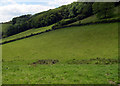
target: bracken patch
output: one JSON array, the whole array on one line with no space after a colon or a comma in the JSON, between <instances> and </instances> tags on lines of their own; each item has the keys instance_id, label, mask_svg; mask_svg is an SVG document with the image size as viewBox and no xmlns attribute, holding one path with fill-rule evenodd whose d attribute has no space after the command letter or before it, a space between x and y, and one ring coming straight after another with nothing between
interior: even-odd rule
<instances>
[{"instance_id":1,"label":"bracken patch","mask_svg":"<svg viewBox=\"0 0 120 86\"><path fill-rule=\"evenodd\" d=\"M34 61L31 65L41 64L42 66L42 64L49 65L55 64L59 62L59 60L55 60L49 59L47 60L39 60L35 62Z\"/></svg>"}]
</instances>

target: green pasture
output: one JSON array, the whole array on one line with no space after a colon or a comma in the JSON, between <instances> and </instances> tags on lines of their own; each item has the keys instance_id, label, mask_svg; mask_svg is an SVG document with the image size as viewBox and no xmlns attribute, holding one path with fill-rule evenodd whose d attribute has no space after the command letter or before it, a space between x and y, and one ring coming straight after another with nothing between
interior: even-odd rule
<instances>
[{"instance_id":1,"label":"green pasture","mask_svg":"<svg viewBox=\"0 0 120 86\"><path fill-rule=\"evenodd\" d=\"M99 57L99 58L114 59L118 60L118 23L110 23L108 24L100 24L92 25L80 26L64 28L52 31L42 34L31 37L6 44L2 45L3 55L3 84L34 84L113 84L118 83L118 65L116 64L107 64L109 65L101 64L103 65L97 64L68 64L67 62L74 59L77 60L86 60L93 59ZM50 65L41 64L29 65L32 64L32 63L43 59L45 60L50 59L58 60L60 61L56 64Z\"/></svg>"},{"instance_id":2,"label":"green pasture","mask_svg":"<svg viewBox=\"0 0 120 86\"><path fill-rule=\"evenodd\" d=\"M29 30L16 34L6 38L2 39L2 43L3 42L15 39L27 36L30 36L28 35L39 33L45 31L49 29L52 29L50 28L54 25L52 25L48 26L39 28L35 29L37 28L33 28Z\"/></svg>"}]
</instances>

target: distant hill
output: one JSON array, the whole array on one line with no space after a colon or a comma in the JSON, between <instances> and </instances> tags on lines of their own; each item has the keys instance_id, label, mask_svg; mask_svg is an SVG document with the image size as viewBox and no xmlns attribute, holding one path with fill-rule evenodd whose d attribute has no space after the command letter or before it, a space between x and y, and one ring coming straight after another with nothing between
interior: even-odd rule
<instances>
[{"instance_id":1,"label":"distant hill","mask_svg":"<svg viewBox=\"0 0 120 86\"><path fill-rule=\"evenodd\" d=\"M88 2L90 3L84 2L73 2L73 3L66 5L64 5L60 7L53 9L49 9L51 10L41 12L34 15L29 15L31 14L25 15L24 15L17 17L13 18L12 21L11 21L7 23L3 23L3 28L2 37L4 38L21 32L34 28L38 28L47 26L57 23L62 20L62 24L63 23L65 22L66 24L72 23L76 21L84 19L92 15L97 14L97 12L99 13L96 9L93 8L94 4L95 4L97 3ZM113 8L119 5L118 3L106 3L104 4L108 4L109 9ZM110 14L111 11L107 11L108 14L106 15L109 17L113 17ZM103 11L103 13L101 15L105 13ZM67 19L67 23L66 23L66 19ZM94 11L95 10L95 13ZM101 11L102 13L102 10Z\"/></svg>"}]
</instances>

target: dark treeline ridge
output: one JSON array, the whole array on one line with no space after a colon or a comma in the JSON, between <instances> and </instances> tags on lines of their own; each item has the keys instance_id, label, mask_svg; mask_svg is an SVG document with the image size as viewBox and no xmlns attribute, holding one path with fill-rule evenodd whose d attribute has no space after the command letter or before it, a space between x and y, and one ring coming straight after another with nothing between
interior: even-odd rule
<instances>
[{"instance_id":1,"label":"dark treeline ridge","mask_svg":"<svg viewBox=\"0 0 120 86\"><path fill-rule=\"evenodd\" d=\"M23 16L13 18L10 22L11 24L7 30L6 32L2 32L2 37L4 38L21 32L34 28L44 27L47 26L57 23L58 26L64 25L80 20L95 14L97 14L97 17L101 19L110 18L113 16L113 12L112 12L114 7L119 5L119 3L115 3L111 2L107 3L100 3L94 2L96 3L91 2L87 3L89 2L73 2L73 3L66 5L64 5L60 7L54 9L50 9L50 10L35 14L36 15L29 15L31 14L25 15L21 15ZM67 21L63 21L67 19L68 19L70 20ZM53 27L55 27L54 25Z\"/></svg>"}]
</instances>

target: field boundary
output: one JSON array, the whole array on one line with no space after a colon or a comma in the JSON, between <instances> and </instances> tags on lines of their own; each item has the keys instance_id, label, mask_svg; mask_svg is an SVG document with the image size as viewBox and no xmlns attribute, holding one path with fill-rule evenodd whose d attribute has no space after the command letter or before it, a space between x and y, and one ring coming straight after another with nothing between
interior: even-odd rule
<instances>
[{"instance_id":1,"label":"field boundary","mask_svg":"<svg viewBox=\"0 0 120 86\"><path fill-rule=\"evenodd\" d=\"M74 25L64 26L60 28L56 28L52 29L54 28L50 29L49 29L45 31L38 33L33 34L26 36L14 39L0 43L0 45L1 45L13 42L19 40L31 37L33 36L42 34L48 32L53 31L59 29L70 27L76 26L80 26L93 25L98 24L111 23L120 22L120 20L116 20L118 21L114 21L100 22L99 21L97 22L92 23L94 22L90 23L92 22L89 23L79 24Z\"/></svg>"},{"instance_id":2,"label":"field boundary","mask_svg":"<svg viewBox=\"0 0 120 86\"><path fill-rule=\"evenodd\" d=\"M110 19L104 19L90 22L85 23L81 23L81 20L80 22L79 20L80 23L76 24L72 24L71 26L71 24L63 25L64 26L60 25L61 26L55 25L51 28L53 29L56 29L63 28L67 27L78 26L91 25L98 24L111 23L120 22L120 18L112 18Z\"/></svg>"}]
</instances>

